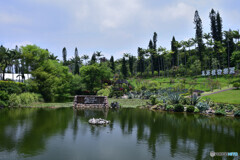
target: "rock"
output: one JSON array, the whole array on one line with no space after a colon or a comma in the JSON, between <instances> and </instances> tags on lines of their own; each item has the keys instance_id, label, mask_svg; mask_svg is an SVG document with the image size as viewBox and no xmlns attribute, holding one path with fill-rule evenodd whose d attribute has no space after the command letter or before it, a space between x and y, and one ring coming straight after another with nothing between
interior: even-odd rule
<instances>
[{"instance_id":1,"label":"rock","mask_svg":"<svg viewBox=\"0 0 240 160\"><path fill-rule=\"evenodd\" d=\"M99 125L108 124L111 122L100 118L98 119L93 118L88 121L90 124Z\"/></svg>"},{"instance_id":2,"label":"rock","mask_svg":"<svg viewBox=\"0 0 240 160\"><path fill-rule=\"evenodd\" d=\"M120 108L120 106L118 102L112 102L111 104L111 108Z\"/></svg>"}]
</instances>

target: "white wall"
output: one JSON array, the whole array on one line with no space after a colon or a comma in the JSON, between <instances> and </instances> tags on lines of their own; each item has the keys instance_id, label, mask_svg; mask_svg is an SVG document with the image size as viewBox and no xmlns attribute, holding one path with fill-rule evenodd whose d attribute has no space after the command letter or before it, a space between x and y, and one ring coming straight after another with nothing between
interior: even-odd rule
<instances>
[{"instance_id":1,"label":"white wall","mask_svg":"<svg viewBox=\"0 0 240 160\"><path fill-rule=\"evenodd\" d=\"M10 79L14 81L20 81L18 80L22 81L22 77L21 74L17 74L5 73L5 80L8 79ZM32 78L32 75L30 74L24 74L25 78L25 80ZM0 72L0 80L2 80L3 76L2 72L1 74Z\"/></svg>"}]
</instances>

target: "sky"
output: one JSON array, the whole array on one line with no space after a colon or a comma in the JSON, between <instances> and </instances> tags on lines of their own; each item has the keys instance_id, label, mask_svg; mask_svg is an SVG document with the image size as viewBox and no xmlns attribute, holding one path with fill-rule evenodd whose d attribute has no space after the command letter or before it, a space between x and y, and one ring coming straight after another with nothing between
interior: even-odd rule
<instances>
[{"instance_id":1,"label":"sky","mask_svg":"<svg viewBox=\"0 0 240 160\"><path fill-rule=\"evenodd\" d=\"M35 44L42 48L46 48L52 53L62 59L62 49L66 46L68 58L73 57L75 48L77 46L80 57L85 54L91 56L94 51L101 51L104 56L108 58L112 55L116 58L121 58L125 52L137 56L137 47L147 48L149 41L152 37L155 31L158 35L157 47L161 46L170 49L170 43L174 35L177 41L186 40L195 36L193 19L195 10L199 10L198 11L203 23L203 32L210 32L210 26L209 13L212 8L220 13L223 21L223 30L231 29L236 30L240 29L240 0L145 0L0 0L0 43L8 48L15 48L16 45L20 46L30 44Z\"/></svg>"}]
</instances>

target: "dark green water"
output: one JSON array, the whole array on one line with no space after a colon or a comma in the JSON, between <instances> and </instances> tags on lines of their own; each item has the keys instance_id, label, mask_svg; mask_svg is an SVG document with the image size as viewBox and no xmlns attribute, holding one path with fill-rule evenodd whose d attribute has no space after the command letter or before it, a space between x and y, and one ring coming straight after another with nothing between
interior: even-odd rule
<instances>
[{"instance_id":1,"label":"dark green water","mask_svg":"<svg viewBox=\"0 0 240 160\"><path fill-rule=\"evenodd\" d=\"M109 110L108 112L88 110L75 111L71 108L49 109L36 109L26 108L24 109L12 109L0 110L0 160L4 159L53 160L83 160L87 159L92 160L136 160L161 159L166 160L171 159L182 160L193 159L211 159L209 155L209 151L224 152L240 152L240 120L238 119L223 117L217 117L211 118L199 115L192 115L161 112L163 113L136 109L122 109L117 111ZM98 117L105 118L113 122L106 126L91 126L86 122L93 117Z\"/></svg>"}]
</instances>

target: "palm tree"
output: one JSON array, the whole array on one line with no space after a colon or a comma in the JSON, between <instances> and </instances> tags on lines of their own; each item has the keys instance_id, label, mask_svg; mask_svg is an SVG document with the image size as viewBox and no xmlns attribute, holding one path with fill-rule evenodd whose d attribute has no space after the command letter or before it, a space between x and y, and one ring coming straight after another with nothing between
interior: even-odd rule
<instances>
[{"instance_id":1,"label":"palm tree","mask_svg":"<svg viewBox=\"0 0 240 160\"><path fill-rule=\"evenodd\" d=\"M9 51L11 50L4 48L6 47L1 46L0 49L0 67L3 73L3 80L5 80L5 76L6 70L7 67L12 64L12 51Z\"/></svg>"},{"instance_id":2,"label":"palm tree","mask_svg":"<svg viewBox=\"0 0 240 160\"><path fill-rule=\"evenodd\" d=\"M191 40L194 38L192 38L188 40L187 40L185 45L186 45L187 48L188 46L188 52L190 57L191 63L192 65L191 53L190 49L194 44L193 40Z\"/></svg>"},{"instance_id":3,"label":"palm tree","mask_svg":"<svg viewBox=\"0 0 240 160\"><path fill-rule=\"evenodd\" d=\"M95 53L96 57L99 57L97 58L99 62L100 58L100 57L104 56L101 54L101 51L96 51Z\"/></svg>"},{"instance_id":4,"label":"palm tree","mask_svg":"<svg viewBox=\"0 0 240 160\"><path fill-rule=\"evenodd\" d=\"M85 60L85 64L86 66L86 62L89 58L89 56L88 55L83 55L81 58Z\"/></svg>"}]
</instances>

